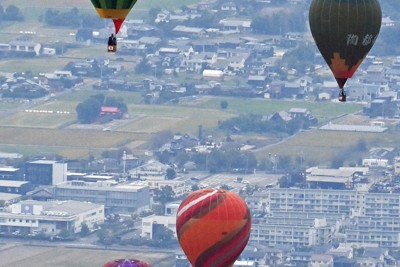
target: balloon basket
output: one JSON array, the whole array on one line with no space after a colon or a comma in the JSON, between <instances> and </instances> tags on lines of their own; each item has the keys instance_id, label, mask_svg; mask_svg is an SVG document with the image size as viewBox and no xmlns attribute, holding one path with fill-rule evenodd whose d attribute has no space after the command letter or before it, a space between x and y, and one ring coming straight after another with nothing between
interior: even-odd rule
<instances>
[{"instance_id":1,"label":"balloon basket","mask_svg":"<svg viewBox=\"0 0 400 267\"><path fill-rule=\"evenodd\" d=\"M108 45L108 52L115 53L117 50L117 46L115 45Z\"/></svg>"}]
</instances>

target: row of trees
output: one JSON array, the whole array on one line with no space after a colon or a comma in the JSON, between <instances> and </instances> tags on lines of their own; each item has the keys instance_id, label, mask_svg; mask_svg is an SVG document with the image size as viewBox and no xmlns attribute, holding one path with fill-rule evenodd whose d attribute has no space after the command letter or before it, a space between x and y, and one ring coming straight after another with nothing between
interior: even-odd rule
<instances>
[{"instance_id":1,"label":"row of trees","mask_svg":"<svg viewBox=\"0 0 400 267\"><path fill-rule=\"evenodd\" d=\"M75 7L62 13L60 10L51 9L47 9L44 15L41 19L47 24L53 26L58 26L76 28L84 26L89 27L98 28L104 25L104 22L95 14L93 15L85 13L85 14L79 12L79 10Z\"/></svg>"},{"instance_id":2,"label":"row of trees","mask_svg":"<svg viewBox=\"0 0 400 267\"><path fill-rule=\"evenodd\" d=\"M281 134L283 133L291 135L295 133L301 129L305 129L310 128L311 122L305 118L301 117L296 117L286 122L277 121L265 119L264 115L258 114L248 114L230 119L220 123L219 128L223 130L234 131L247 132L264 133Z\"/></svg>"}]
</instances>

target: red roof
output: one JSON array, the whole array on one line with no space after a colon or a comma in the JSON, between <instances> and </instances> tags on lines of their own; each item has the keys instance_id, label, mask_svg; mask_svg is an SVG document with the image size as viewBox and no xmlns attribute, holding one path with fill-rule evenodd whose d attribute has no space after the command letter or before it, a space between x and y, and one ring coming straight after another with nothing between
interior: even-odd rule
<instances>
[{"instance_id":1,"label":"red roof","mask_svg":"<svg viewBox=\"0 0 400 267\"><path fill-rule=\"evenodd\" d=\"M108 107L105 106L101 107L101 112L104 113L118 113L121 111L116 107Z\"/></svg>"}]
</instances>

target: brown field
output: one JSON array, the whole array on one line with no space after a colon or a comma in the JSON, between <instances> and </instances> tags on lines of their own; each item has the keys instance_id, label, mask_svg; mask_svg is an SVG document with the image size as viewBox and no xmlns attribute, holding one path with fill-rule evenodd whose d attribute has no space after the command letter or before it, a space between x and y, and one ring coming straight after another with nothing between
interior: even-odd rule
<instances>
[{"instance_id":1,"label":"brown field","mask_svg":"<svg viewBox=\"0 0 400 267\"><path fill-rule=\"evenodd\" d=\"M258 159L264 159L269 153L281 156L290 156L294 158L299 156L304 157L304 162L320 165L329 165L333 157L340 155L350 147L353 147L361 140L365 141L368 148L380 145L381 146L393 146L400 141L400 135L391 132L381 133L345 132L313 130L300 133L294 138L290 138L283 142L257 151L256 155ZM346 163L356 162L361 157L362 153L356 151L353 153L347 154L344 159ZM363 153L368 153L367 151Z\"/></svg>"},{"instance_id":2,"label":"brown field","mask_svg":"<svg viewBox=\"0 0 400 267\"><path fill-rule=\"evenodd\" d=\"M124 258L136 258L144 260L153 266L162 267L169 267L173 265L174 259L174 255L163 253L153 253L118 251L85 249L77 249L57 247L16 246L12 247L10 246L0 250L0 266L5 267L27 266L32 267L52 267L56 266L61 267L99 267L106 262L110 260Z\"/></svg>"},{"instance_id":3,"label":"brown field","mask_svg":"<svg viewBox=\"0 0 400 267\"><path fill-rule=\"evenodd\" d=\"M89 130L48 129L38 128L4 127L0 127L0 150L4 151L15 152L26 154L54 153L69 158L79 158L93 153L98 154L102 151L118 148L124 145L134 142L145 142L149 140L149 135L143 134Z\"/></svg>"}]
</instances>

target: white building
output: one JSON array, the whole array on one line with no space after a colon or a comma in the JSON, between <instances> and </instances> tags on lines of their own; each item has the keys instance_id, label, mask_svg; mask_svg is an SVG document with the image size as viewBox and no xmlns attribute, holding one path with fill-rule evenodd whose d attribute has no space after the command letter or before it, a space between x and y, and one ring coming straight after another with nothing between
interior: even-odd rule
<instances>
[{"instance_id":1,"label":"white building","mask_svg":"<svg viewBox=\"0 0 400 267\"><path fill-rule=\"evenodd\" d=\"M107 212L112 213L130 213L143 210L150 208L150 195L149 186L142 184L131 184L115 185L107 181L103 182L92 183L80 181L73 181L71 182L64 183L55 187L55 198L59 200L69 200L84 201L102 204L104 204Z\"/></svg>"},{"instance_id":2,"label":"white building","mask_svg":"<svg viewBox=\"0 0 400 267\"><path fill-rule=\"evenodd\" d=\"M163 215L151 215L142 219L142 231L141 236L150 239L152 239L154 230L157 226L158 225L162 225L169 229L173 232L175 237L177 237L176 232L176 217L177 211L179 207L179 203L169 203L165 205L165 214Z\"/></svg>"},{"instance_id":3,"label":"white building","mask_svg":"<svg viewBox=\"0 0 400 267\"><path fill-rule=\"evenodd\" d=\"M90 230L94 228L95 224L102 224L104 221L104 205L83 202L71 201L59 201L45 202L29 200L13 204L4 211L0 211L0 231L7 232L31 233L43 233L50 236L58 235L61 231L65 231L70 234L80 232L82 224L86 224Z\"/></svg>"}]
</instances>

